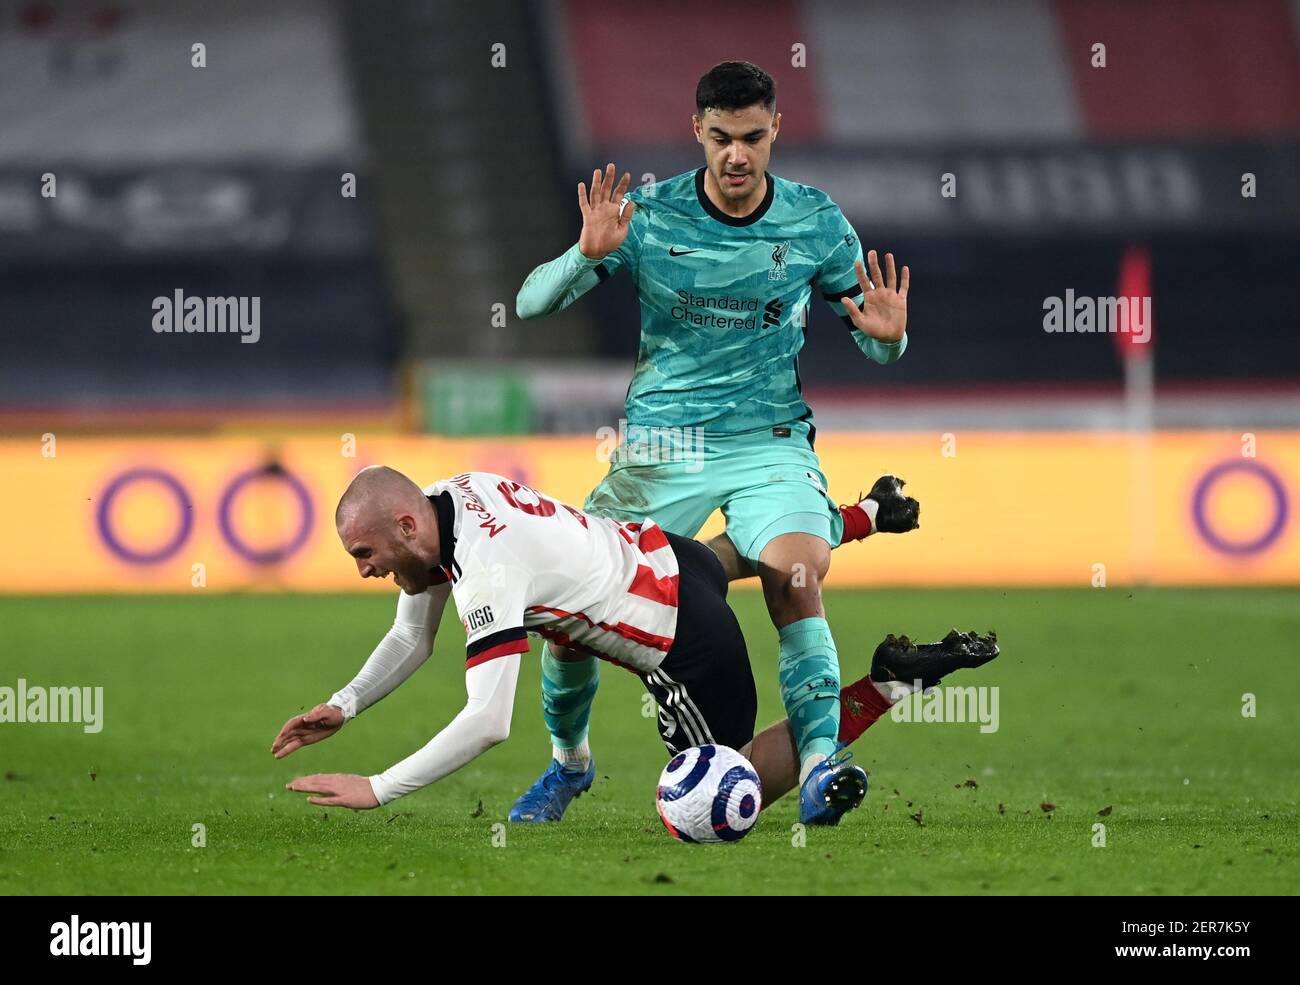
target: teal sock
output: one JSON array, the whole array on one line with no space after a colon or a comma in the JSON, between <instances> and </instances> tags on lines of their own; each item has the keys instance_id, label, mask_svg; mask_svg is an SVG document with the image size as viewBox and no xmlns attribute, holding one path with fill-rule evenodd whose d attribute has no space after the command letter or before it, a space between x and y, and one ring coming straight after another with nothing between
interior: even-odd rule
<instances>
[{"instance_id":1,"label":"teal sock","mask_svg":"<svg viewBox=\"0 0 1300 985\"><path fill-rule=\"evenodd\" d=\"M780 629L779 682L782 697L802 763L813 755L830 756L836 749L840 714L840 679L837 651L826 619L813 617L797 621Z\"/></svg>"},{"instance_id":2,"label":"teal sock","mask_svg":"<svg viewBox=\"0 0 1300 985\"><path fill-rule=\"evenodd\" d=\"M541 660L543 710L544 720L557 750L576 749L587 740L591 707L598 685L598 658L587 656L570 661L556 660L547 644L543 649Z\"/></svg>"}]
</instances>

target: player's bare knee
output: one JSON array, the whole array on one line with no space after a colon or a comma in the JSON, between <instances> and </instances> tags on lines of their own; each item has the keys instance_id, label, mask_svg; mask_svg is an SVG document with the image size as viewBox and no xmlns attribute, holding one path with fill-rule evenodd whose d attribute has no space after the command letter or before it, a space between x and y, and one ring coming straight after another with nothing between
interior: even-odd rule
<instances>
[{"instance_id":1,"label":"player's bare knee","mask_svg":"<svg viewBox=\"0 0 1300 985\"><path fill-rule=\"evenodd\" d=\"M824 572L815 565L802 562L794 562L787 568L761 566L760 575L768 608L777 625L784 625L800 619L816 617L822 615L821 587Z\"/></svg>"},{"instance_id":2,"label":"player's bare knee","mask_svg":"<svg viewBox=\"0 0 1300 985\"><path fill-rule=\"evenodd\" d=\"M770 609L777 605L784 609L792 609L803 615L811 615L820 610L821 585L829 570L831 557L830 546L820 538L801 534L790 534L775 539L763 550L758 569Z\"/></svg>"},{"instance_id":3,"label":"player's bare knee","mask_svg":"<svg viewBox=\"0 0 1300 985\"><path fill-rule=\"evenodd\" d=\"M791 533L776 538L763 549L759 561L760 572L772 572L764 577L785 577L800 585L819 583L829 572L831 557L831 547L825 540L813 535L798 533Z\"/></svg>"}]
</instances>

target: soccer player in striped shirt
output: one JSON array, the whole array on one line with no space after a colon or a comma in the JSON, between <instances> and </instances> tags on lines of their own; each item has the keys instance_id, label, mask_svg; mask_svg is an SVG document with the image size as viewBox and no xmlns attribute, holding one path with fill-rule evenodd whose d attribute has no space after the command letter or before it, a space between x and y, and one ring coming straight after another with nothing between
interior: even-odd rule
<instances>
[{"instance_id":1,"label":"soccer player in striped shirt","mask_svg":"<svg viewBox=\"0 0 1300 985\"><path fill-rule=\"evenodd\" d=\"M613 163L577 189L583 224L579 240L569 251L531 272L518 295L517 313L532 319L560 310L625 267L639 290L642 330L636 369L627 395L627 430L653 436L647 448L627 440L584 510L624 520L650 515L668 531L692 538L716 508L726 516L726 533L711 544L732 578L757 573L779 638L778 682L800 754L801 818L805 823L836 824L852 798L825 805L827 784L866 786L865 773L837 759L839 663L820 595L834 546L874 531L903 532L916 526L916 505L889 476L862 503L841 509L830 499L816 453L812 411L802 397L798 361L814 292L842 316L854 344L876 364L894 363L906 349L907 266L898 275L890 253L882 275L875 251L868 252L869 280L858 237L838 206L821 190L772 175L767 165L780 125L773 79L751 63L726 62L712 68L697 84L694 135L705 151L705 166L628 193L630 174L617 181ZM512 821L558 820L574 793L588 786L594 773L587 737L591 702L598 680L596 662L549 646L543 656L543 707L555 754L548 770L517 802ZM672 435L689 435L704 456L673 454Z\"/></svg>"},{"instance_id":2,"label":"soccer player in striped shirt","mask_svg":"<svg viewBox=\"0 0 1300 985\"><path fill-rule=\"evenodd\" d=\"M422 749L377 775L321 774L295 779L288 789L312 794L311 803L359 808L380 806L442 778L507 737L521 658L530 632L637 673L660 705L659 730L670 752L711 741L737 748L754 762L769 803L794 787L799 768L787 723L778 723L755 738L756 693L743 636L726 600L727 582L720 562L706 545L665 532L650 519L630 523L590 516L497 474L470 472L422 489L396 470L378 466L360 471L340 501L335 517L339 535L363 577L393 577L402 592L395 623L352 682L307 714L288 720L271 747L277 759L329 735L405 681L431 654L435 634L449 595L466 632L466 708ZM879 673L885 652L888 675L907 681L992 659L997 647L972 637L967 647L935 647L929 652L883 644L873 667ZM890 686L865 677L840 697L865 727L888 708Z\"/></svg>"}]
</instances>

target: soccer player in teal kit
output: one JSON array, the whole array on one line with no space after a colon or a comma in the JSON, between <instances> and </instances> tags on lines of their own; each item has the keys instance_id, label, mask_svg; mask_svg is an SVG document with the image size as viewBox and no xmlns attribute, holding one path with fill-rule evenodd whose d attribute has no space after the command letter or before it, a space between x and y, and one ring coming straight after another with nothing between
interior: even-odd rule
<instances>
[{"instance_id":1,"label":"soccer player in teal kit","mask_svg":"<svg viewBox=\"0 0 1300 985\"><path fill-rule=\"evenodd\" d=\"M901 493L901 481L885 476L861 503L842 510L830 499L813 445L812 412L802 398L797 361L812 295L816 291L841 315L860 351L876 363L891 364L906 351L907 266L897 278L892 254L886 254L883 276L874 251L868 252L869 280L856 232L825 192L772 175L766 168L780 124L772 78L751 63L725 62L708 71L696 89L695 139L705 148L706 166L630 192L628 173L616 184L614 164L577 187L583 226L578 244L529 275L516 300L519 317L536 318L560 310L624 267L638 286L643 329L626 411L629 433L658 433L650 458L630 439L617 451L608 474L584 505L591 512L633 522L648 516L673 533L693 537L714 509L723 509L727 531L711 545L735 575L757 571L780 642L779 682L800 765L801 821L832 825L863 800L867 775L838 754L840 666L819 591L835 546L874 531L902 532L916 527L918 505ZM514 806L512 821L558 820L573 797L589 787L595 774L587 739L590 708L597 686L596 660L549 646L543 657L543 705L555 756L545 775ZM671 454L682 434L703 435L701 456Z\"/></svg>"}]
</instances>

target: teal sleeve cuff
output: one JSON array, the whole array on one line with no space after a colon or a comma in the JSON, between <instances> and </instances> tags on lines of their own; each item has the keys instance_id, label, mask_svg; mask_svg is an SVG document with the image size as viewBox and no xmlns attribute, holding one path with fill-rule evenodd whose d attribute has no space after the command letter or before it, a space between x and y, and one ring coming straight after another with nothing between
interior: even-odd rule
<instances>
[{"instance_id":1,"label":"teal sleeve cuff","mask_svg":"<svg viewBox=\"0 0 1300 985\"><path fill-rule=\"evenodd\" d=\"M593 268L602 262L602 259L595 259L589 258L582 253L579 247L579 244L575 242L563 256L572 257L574 261L586 266L589 269Z\"/></svg>"},{"instance_id":2,"label":"teal sleeve cuff","mask_svg":"<svg viewBox=\"0 0 1300 985\"><path fill-rule=\"evenodd\" d=\"M871 338L856 328L852 332L856 344L874 362L884 365L897 361L906 350L908 338L906 333L897 342L887 343Z\"/></svg>"}]
</instances>

